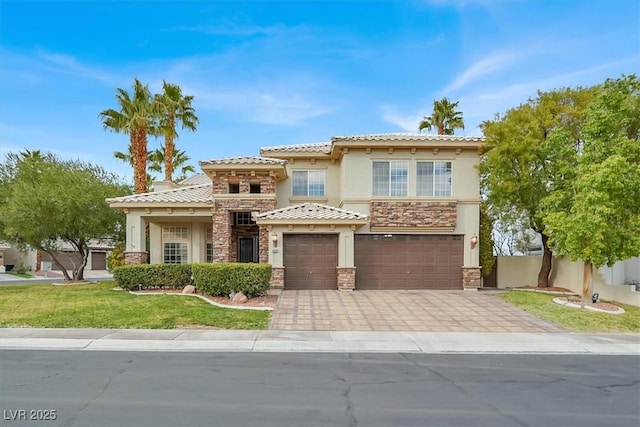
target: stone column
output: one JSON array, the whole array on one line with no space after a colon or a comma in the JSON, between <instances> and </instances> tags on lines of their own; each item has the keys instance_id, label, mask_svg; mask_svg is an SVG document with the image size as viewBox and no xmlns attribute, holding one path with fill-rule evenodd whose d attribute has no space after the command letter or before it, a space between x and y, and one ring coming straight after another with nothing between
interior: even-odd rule
<instances>
[{"instance_id":1,"label":"stone column","mask_svg":"<svg viewBox=\"0 0 640 427\"><path fill-rule=\"evenodd\" d=\"M272 267L272 271L271 273L269 295L279 295L284 288L285 267Z\"/></svg>"},{"instance_id":2,"label":"stone column","mask_svg":"<svg viewBox=\"0 0 640 427\"><path fill-rule=\"evenodd\" d=\"M477 290L482 287L481 274L481 267L462 267L463 273L463 279L462 284L464 290Z\"/></svg>"},{"instance_id":3,"label":"stone column","mask_svg":"<svg viewBox=\"0 0 640 427\"><path fill-rule=\"evenodd\" d=\"M125 265L126 264L142 264L147 263L147 259L148 253L146 252L124 252Z\"/></svg>"},{"instance_id":4,"label":"stone column","mask_svg":"<svg viewBox=\"0 0 640 427\"><path fill-rule=\"evenodd\" d=\"M356 267L337 267L337 286L338 290L347 291L351 291L355 290L355 283Z\"/></svg>"}]
</instances>

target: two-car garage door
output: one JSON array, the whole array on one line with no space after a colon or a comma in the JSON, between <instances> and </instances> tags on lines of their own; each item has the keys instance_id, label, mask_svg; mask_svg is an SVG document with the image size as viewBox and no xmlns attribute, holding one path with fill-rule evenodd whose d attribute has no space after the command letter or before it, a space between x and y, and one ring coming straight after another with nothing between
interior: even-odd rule
<instances>
[{"instance_id":1,"label":"two-car garage door","mask_svg":"<svg viewBox=\"0 0 640 427\"><path fill-rule=\"evenodd\" d=\"M414 235L363 235L355 235L354 248L356 272L356 289L462 289L463 245L462 236ZM334 234L285 234L283 248L286 289L336 289L336 267L338 263L338 236Z\"/></svg>"},{"instance_id":2,"label":"two-car garage door","mask_svg":"<svg viewBox=\"0 0 640 427\"><path fill-rule=\"evenodd\" d=\"M462 289L463 244L462 236L414 235L355 235L355 241L356 289Z\"/></svg>"}]
</instances>

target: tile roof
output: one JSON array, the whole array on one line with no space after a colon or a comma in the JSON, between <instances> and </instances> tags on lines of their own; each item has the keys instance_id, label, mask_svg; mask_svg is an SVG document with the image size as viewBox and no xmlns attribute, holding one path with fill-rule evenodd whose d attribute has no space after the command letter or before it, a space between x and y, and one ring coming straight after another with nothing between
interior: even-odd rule
<instances>
[{"instance_id":1,"label":"tile roof","mask_svg":"<svg viewBox=\"0 0 640 427\"><path fill-rule=\"evenodd\" d=\"M419 133L388 133L384 134L373 134L363 135L341 136L336 136L331 139L335 142L336 140L343 141L435 141L442 142L446 141L457 142L484 142L485 138L482 136L469 136L447 135L421 134Z\"/></svg>"},{"instance_id":2,"label":"tile roof","mask_svg":"<svg viewBox=\"0 0 640 427\"><path fill-rule=\"evenodd\" d=\"M209 177L204 174L196 174L179 182L178 185L183 186L189 186L205 184L211 183L211 179Z\"/></svg>"},{"instance_id":3,"label":"tile roof","mask_svg":"<svg viewBox=\"0 0 640 427\"><path fill-rule=\"evenodd\" d=\"M193 186L174 189L163 191L138 194L116 198L106 199L109 204L119 203L207 203L212 202L212 186L210 183Z\"/></svg>"},{"instance_id":4,"label":"tile roof","mask_svg":"<svg viewBox=\"0 0 640 427\"><path fill-rule=\"evenodd\" d=\"M239 164L246 165L282 165L287 164L285 160L270 158L266 157L248 156L243 156L241 157L236 157L217 159L213 159L199 162L200 165L235 165Z\"/></svg>"},{"instance_id":5,"label":"tile roof","mask_svg":"<svg viewBox=\"0 0 640 427\"><path fill-rule=\"evenodd\" d=\"M313 143L290 145L262 147L260 151L263 152L290 152L313 153L318 153L329 154L331 150L331 142L323 142L321 143Z\"/></svg>"},{"instance_id":6,"label":"tile roof","mask_svg":"<svg viewBox=\"0 0 640 427\"><path fill-rule=\"evenodd\" d=\"M367 220L369 216L359 213L334 207L316 203L304 203L271 211L256 215L256 219L261 220Z\"/></svg>"}]
</instances>

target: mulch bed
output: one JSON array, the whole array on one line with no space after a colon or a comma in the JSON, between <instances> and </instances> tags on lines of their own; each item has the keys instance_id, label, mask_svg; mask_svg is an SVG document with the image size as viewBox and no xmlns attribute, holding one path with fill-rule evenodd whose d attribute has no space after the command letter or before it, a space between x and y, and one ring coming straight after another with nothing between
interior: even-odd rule
<instances>
[{"instance_id":1,"label":"mulch bed","mask_svg":"<svg viewBox=\"0 0 640 427\"><path fill-rule=\"evenodd\" d=\"M599 301L595 303L589 300L584 300L578 297L567 297L563 299L571 303L579 305L582 307L589 306L601 310L609 312L615 312L619 311L619 307L613 304L605 302Z\"/></svg>"},{"instance_id":2,"label":"mulch bed","mask_svg":"<svg viewBox=\"0 0 640 427\"><path fill-rule=\"evenodd\" d=\"M247 302L241 304L239 303L235 303L229 298L221 296L214 296L198 293L199 296L216 303L232 307L250 307L271 308L275 307L278 297L274 295L267 295L250 298ZM182 290L170 289L165 289L161 290L150 290L134 291L137 293L160 294L181 294Z\"/></svg>"}]
</instances>

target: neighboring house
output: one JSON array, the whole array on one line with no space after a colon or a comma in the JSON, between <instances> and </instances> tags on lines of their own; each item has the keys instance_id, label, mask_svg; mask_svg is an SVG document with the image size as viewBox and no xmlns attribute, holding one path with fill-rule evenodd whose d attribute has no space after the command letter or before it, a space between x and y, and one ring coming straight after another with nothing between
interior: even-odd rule
<instances>
[{"instance_id":1,"label":"neighboring house","mask_svg":"<svg viewBox=\"0 0 640 427\"><path fill-rule=\"evenodd\" d=\"M109 239L94 239L89 242L89 254L85 271L106 270L106 256L113 250L115 246L114 242ZM60 246L60 250L54 253L58 261L68 270L72 270L83 261L79 252L76 251L70 243L62 242ZM54 263L50 255L42 251L38 251L39 262L37 263L40 269L42 269L42 262L51 262L51 270L60 270L60 267Z\"/></svg>"},{"instance_id":2,"label":"neighboring house","mask_svg":"<svg viewBox=\"0 0 640 427\"><path fill-rule=\"evenodd\" d=\"M8 242L0 241L0 273L17 269L21 267L31 270L36 264L36 251L28 249L26 250L21 250Z\"/></svg>"},{"instance_id":3,"label":"neighboring house","mask_svg":"<svg viewBox=\"0 0 640 427\"><path fill-rule=\"evenodd\" d=\"M484 147L484 138L411 134L380 134L331 138L331 142L261 148L260 157L241 157L200 161L200 166L208 181L200 174L178 185L167 182L155 182L156 192L109 199L110 206L123 210L127 217L126 263L247 262L269 262L272 266L271 290L275 293L282 289L458 289L480 287L480 270L477 243L480 199L477 166ZM146 248L145 229L149 224L150 248Z\"/></svg>"}]
</instances>

